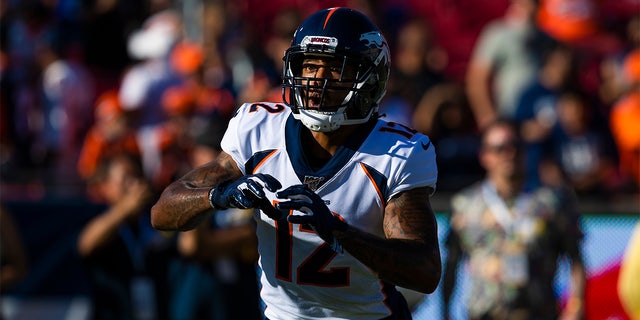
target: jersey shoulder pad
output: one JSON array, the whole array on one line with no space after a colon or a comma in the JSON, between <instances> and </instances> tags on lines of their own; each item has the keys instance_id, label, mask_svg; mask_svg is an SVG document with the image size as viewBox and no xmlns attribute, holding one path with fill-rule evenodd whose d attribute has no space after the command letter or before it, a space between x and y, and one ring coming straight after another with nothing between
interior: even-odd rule
<instances>
[{"instance_id":1,"label":"jersey shoulder pad","mask_svg":"<svg viewBox=\"0 0 640 320\"><path fill-rule=\"evenodd\" d=\"M258 102L254 103L246 103L237 109L233 117L231 122L235 122L237 125L239 130L250 130L258 126L272 126L276 123L279 123L288 117L290 110L286 105L280 103L262 102Z\"/></svg>"},{"instance_id":2,"label":"jersey shoulder pad","mask_svg":"<svg viewBox=\"0 0 640 320\"><path fill-rule=\"evenodd\" d=\"M435 152L435 148L429 137L405 125L380 120L367 147L369 152L381 155L389 161L389 165L393 168L389 173L392 178L390 188L392 196L402 191L418 187L426 186L431 187L435 192L437 179L437 169Z\"/></svg>"},{"instance_id":3,"label":"jersey shoulder pad","mask_svg":"<svg viewBox=\"0 0 640 320\"><path fill-rule=\"evenodd\" d=\"M400 155L406 157L413 153L419 153L420 151L429 152L433 152L434 148L429 137L408 126L393 122L388 122L380 119L375 131L374 139L375 143L372 147L388 149L388 154Z\"/></svg>"}]
</instances>

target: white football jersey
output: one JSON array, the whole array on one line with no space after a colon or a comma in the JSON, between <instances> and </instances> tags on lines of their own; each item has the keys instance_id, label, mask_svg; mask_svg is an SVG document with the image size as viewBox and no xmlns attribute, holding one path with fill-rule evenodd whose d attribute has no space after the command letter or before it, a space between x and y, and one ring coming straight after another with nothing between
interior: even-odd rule
<instances>
[{"instance_id":1,"label":"white football jersey","mask_svg":"<svg viewBox=\"0 0 640 320\"><path fill-rule=\"evenodd\" d=\"M292 116L290 108L283 104L269 103L243 104L231 121L222 142L222 149L233 157L244 174L262 173L271 175L282 183L283 189L292 185L306 183L325 201L331 211L339 215L350 225L383 238L383 213L386 204L394 195L413 188L427 186L435 189L437 172L434 148L428 137L402 125L379 120L371 127L356 134L348 144L340 148L327 164L319 170L312 170L301 151L300 131L306 128ZM259 241L261 276L261 297L266 305L265 315L270 319L382 319L392 314L398 293L393 286L383 282L370 269L348 253L338 254L307 226L291 224L283 220L276 222L257 210L257 230ZM274 194L264 189L273 203L278 201Z\"/></svg>"}]
</instances>

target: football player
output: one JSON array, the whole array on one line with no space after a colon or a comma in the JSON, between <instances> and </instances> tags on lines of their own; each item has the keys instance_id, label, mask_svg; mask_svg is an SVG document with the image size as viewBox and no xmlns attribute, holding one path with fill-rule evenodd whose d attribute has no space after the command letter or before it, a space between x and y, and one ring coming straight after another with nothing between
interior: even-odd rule
<instances>
[{"instance_id":1,"label":"football player","mask_svg":"<svg viewBox=\"0 0 640 320\"><path fill-rule=\"evenodd\" d=\"M237 110L222 141L223 152L215 161L194 170L167 187L151 211L154 228L165 230L186 230L194 227L208 214L222 208L255 208L261 273L261 297L266 305L265 316L270 319L411 319L411 312L395 285L425 293L433 293L440 279L441 265L436 222L429 198L435 190L437 175L434 147L428 137L408 127L380 119L378 108L384 94L390 66L389 47L379 29L363 13L347 8L328 8L312 14L297 28L290 48L285 52L283 74L283 103L246 103Z\"/></svg>"}]
</instances>

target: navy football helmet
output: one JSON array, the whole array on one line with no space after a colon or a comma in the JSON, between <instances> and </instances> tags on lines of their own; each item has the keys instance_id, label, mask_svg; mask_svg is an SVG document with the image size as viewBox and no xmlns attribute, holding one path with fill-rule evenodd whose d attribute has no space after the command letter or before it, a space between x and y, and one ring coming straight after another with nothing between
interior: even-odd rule
<instances>
[{"instance_id":1,"label":"navy football helmet","mask_svg":"<svg viewBox=\"0 0 640 320\"><path fill-rule=\"evenodd\" d=\"M360 124L366 122L378 112L379 104L386 91L386 83L389 77L390 57L388 44L378 28L368 17L358 11L347 8L329 8L316 12L306 19L295 32L290 48L285 52L283 74L283 101L293 110L293 116L311 130L326 132L334 131L342 125ZM302 77L302 63L304 59L314 57L327 58L342 64L340 77L336 79ZM320 93L320 105L316 108L309 108L310 92ZM342 102L335 105L328 105L326 97L328 91L331 95L344 95ZM348 68L355 69L355 76L348 76L343 73Z\"/></svg>"}]
</instances>

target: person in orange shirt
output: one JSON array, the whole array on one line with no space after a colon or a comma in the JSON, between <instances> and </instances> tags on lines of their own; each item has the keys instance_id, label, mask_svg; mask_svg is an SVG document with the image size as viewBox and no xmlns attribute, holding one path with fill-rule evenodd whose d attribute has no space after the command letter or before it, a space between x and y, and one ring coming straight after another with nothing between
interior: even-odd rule
<instances>
[{"instance_id":1,"label":"person in orange shirt","mask_svg":"<svg viewBox=\"0 0 640 320\"><path fill-rule=\"evenodd\" d=\"M632 179L636 187L640 187L640 131L637 127L640 122L640 49L636 49L627 56L624 65L624 72L628 82L628 91L616 102L612 108L610 118L610 125L618 150L620 161L620 169L622 174Z\"/></svg>"},{"instance_id":2,"label":"person in orange shirt","mask_svg":"<svg viewBox=\"0 0 640 320\"><path fill-rule=\"evenodd\" d=\"M193 112L196 116L210 117L215 116L230 119L234 114L236 101L231 91L225 87L220 78L221 60L217 51L209 51L201 45L192 41L187 40L183 40L174 47L170 55L171 66L175 72L185 79L182 91L191 90L194 99L191 103L195 104ZM174 98L168 97L176 102L179 102ZM174 97L179 96L175 94L170 95ZM163 100L167 100L167 97L163 97ZM167 101L163 101L163 104L167 104Z\"/></svg>"},{"instance_id":3,"label":"person in orange shirt","mask_svg":"<svg viewBox=\"0 0 640 320\"><path fill-rule=\"evenodd\" d=\"M190 169L188 162L188 156L193 145L193 138L190 130L194 130L192 120L196 102L197 87L185 85L179 85L167 88L163 93L161 100L161 106L163 110L167 115L167 119L155 127L153 132L155 144L146 147L155 149L154 153L157 153L159 157L159 165L154 171L150 173L150 179L155 188L162 189L178 176L180 176Z\"/></svg>"},{"instance_id":4,"label":"person in orange shirt","mask_svg":"<svg viewBox=\"0 0 640 320\"><path fill-rule=\"evenodd\" d=\"M93 176L100 161L109 154L115 154L123 151L129 153L138 154L139 150L134 133L129 127L127 123L127 119L119 102L118 93L113 89L102 94L97 101L94 115L95 122L86 135L81 149L77 167L78 172L83 179L88 180Z\"/></svg>"}]
</instances>

